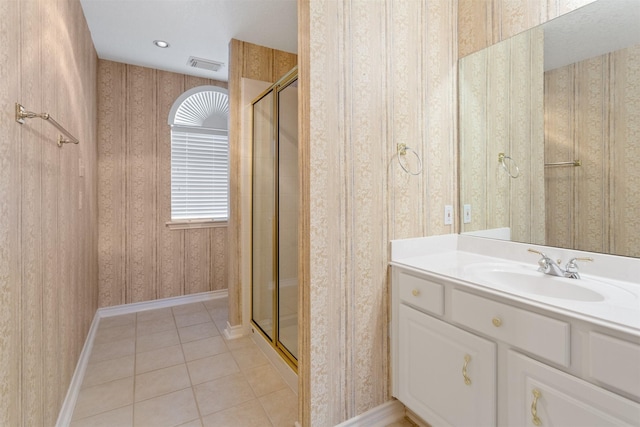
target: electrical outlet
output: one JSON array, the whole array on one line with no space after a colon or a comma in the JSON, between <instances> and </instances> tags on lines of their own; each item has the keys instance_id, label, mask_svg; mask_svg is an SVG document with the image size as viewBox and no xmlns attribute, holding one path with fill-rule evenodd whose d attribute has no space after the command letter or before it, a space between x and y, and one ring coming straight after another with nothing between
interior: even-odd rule
<instances>
[{"instance_id":1,"label":"electrical outlet","mask_svg":"<svg viewBox=\"0 0 640 427\"><path fill-rule=\"evenodd\" d=\"M467 224L470 223L471 223L471 205L469 204L465 204L463 207L463 223Z\"/></svg>"},{"instance_id":2,"label":"electrical outlet","mask_svg":"<svg viewBox=\"0 0 640 427\"><path fill-rule=\"evenodd\" d=\"M453 206L451 205L447 205L445 206L444 215L444 224L447 225L452 225L453 223Z\"/></svg>"}]
</instances>

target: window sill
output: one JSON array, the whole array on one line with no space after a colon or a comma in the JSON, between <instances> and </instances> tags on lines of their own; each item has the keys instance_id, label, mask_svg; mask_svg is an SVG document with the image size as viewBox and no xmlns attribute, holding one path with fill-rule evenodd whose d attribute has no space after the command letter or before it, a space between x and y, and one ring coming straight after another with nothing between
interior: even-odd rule
<instances>
[{"instance_id":1,"label":"window sill","mask_svg":"<svg viewBox=\"0 0 640 427\"><path fill-rule=\"evenodd\" d=\"M207 228L227 227L228 223L227 219L223 221L203 220L187 220L183 221L170 221L165 223L167 227L171 230L196 229Z\"/></svg>"}]
</instances>

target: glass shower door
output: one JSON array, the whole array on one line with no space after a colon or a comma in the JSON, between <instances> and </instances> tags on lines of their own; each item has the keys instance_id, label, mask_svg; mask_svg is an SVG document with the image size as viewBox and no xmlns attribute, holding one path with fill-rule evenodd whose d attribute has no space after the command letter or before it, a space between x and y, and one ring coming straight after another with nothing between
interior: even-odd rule
<instances>
[{"instance_id":1,"label":"glass shower door","mask_svg":"<svg viewBox=\"0 0 640 427\"><path fill-rule=\"evenodd\" d=\"M282 357L293 367L297 368L298 340L298 193L297 73L295 69L253 102L253 173L252 266L252 322Z\"/></svg>"},{"instance_id":2,"label":"glass shower door","mask_svg":"<svg viewBox=\"0 0 640 427\"><path fill-rule=\"evenodd\" d=\"M253 226L252 318L256 324L271 340L275 339L274 329L275 325L275 286L277 275L275 260L276 248L276 222L277 214L274 194L276 190L276 153L274 135L274 121L273 92L270 92L254 104L253 111L254 122L253 139Z\"/></svg>"},{"instance_id":3,"label":"glass shower door","mask_svg":"<svg viewBox=\"0 0 640 427\"><path fill-rule=\"evenodd\" d=\"M278 346L281 346L297 360L298 318L298 282L297 261L298 233L298 165L297 88L297 79L278 90L278 246Z\"/></svg>"}]
</instances>

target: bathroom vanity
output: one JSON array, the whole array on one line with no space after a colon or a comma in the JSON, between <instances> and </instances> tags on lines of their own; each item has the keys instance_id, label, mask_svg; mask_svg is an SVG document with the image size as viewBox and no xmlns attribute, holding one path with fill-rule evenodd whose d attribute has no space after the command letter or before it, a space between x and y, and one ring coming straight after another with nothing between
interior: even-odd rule
<instances>
[{"instance_id":1,"label":"bathroom vanity","mask_svg":"<svg viewBox=\"0 0 640 427\"><path fill-rule=\"evenodd\" d=\"M640 426L640 259L628 258L458 235L392 241L391 283L392 301L391 341L392 357L392 395L432 426ZM547 254L551 259L568 261L574 257L592 257L594 262L579 264L581 278L575 279L551 276L538 271L538 255L528 252L530 248Z\"/></svg>"}]
</instances>

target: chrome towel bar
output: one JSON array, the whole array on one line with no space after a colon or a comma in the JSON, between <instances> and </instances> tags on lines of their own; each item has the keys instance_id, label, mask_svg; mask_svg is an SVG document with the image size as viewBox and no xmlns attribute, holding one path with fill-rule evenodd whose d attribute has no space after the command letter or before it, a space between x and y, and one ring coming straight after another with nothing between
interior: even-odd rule
<instances>
[{"instance_id":1,"label":"chrome towel bar","mask_svg":"<svg viewBox=\"0 0 640 427\"><path fill-rule=\"evenodd\" d=\"M561 162L549 163L545 163L544 165L545 167L562 166L572 166L576 167L581 166L581 161L579 160L575 160L571 161Z\"/></svg>"}]
</instances>

